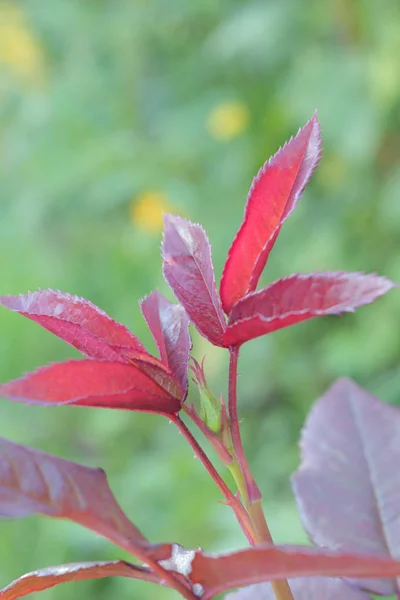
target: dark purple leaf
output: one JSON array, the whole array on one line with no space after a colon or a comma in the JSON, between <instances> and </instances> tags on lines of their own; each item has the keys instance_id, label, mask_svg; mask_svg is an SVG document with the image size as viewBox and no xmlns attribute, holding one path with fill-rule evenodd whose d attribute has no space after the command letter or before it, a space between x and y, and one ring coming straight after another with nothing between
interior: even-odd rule
<instances>
[{"instance_id":1,"label":"dark purple leaf","mask_svg":"<svg viewBox=\"0 0 400 600\"><path fill-rule=\"evenodd\" d=\"M231 311L227 328L224 335L224 342L225 346L238 345L255 338L298 323L314 317L353 311L360 306L373 302L377 298L383 295L396 286L389 279L372 274L337 272L325 272L327 273L296 274L277 280L260 291L249 294L237 302Z\"/></svg>"},{"instance_id":2,"label":"dark purple leaf","mask_svg":"<svg viewBox=\"0 0 400 600\"><path fill-rule=\"evenodd\" d=\"M31 404L52 405L74 405L133 410L173 414L180 410L180 399L171 396L165 389L161 387L135 366L116 362L88 360L78 360L53 364L39 369L19 379L0 385L0 396L13 401Z\"/></svg>"},{"instance_id":3,"label":"dark purple leaf","mask_svg":"<svg viewBox=\"0 0 400 600\"><path fill-rule=\"evenodd\" d=\"M320 127L316 115L300 130L295 138L291 138L261 169L253 181L246 204L243 222L229 250L222 277L220 290L223 308L228 315L233 305L246 294L256 289L260 276L283 223L293 211L319 160L321 151Z\"/></svg>"},{"instance_id":4,"label":"dark purple leaf","mask_svg":"<svg viewBox=\"0 0 400 600\"><path fill-rule=\"evenodd\" d=\"M109 577L124 577L143 580L161 584L159 577L146 568L133 565L121 560L109 562L86 562L60 565L46 568L25 574L1 590L0 591L0 600L16 600L24 596L50 588L65 583Z\"/></svg>"},{"instance_id":5,"label":"dark purple leaf","mask_svg":"<svg viewBox=\"0 0 400 600\"><path fill-rule=\"evenodd\" d=\"M362 577L366 578L381 577L393 577L400 574L400 562L389 559L346 552L342 554L324 549L305 547L281 547L269 545L250 548L223 555L208 554L201 551L196 551L187 568L192 583L200 584L205 590L202 600L209 600L218 594L236 588L273 580L312 576L343 577Z\"/></svg>"},{"instance_id":6,"label":"dark purple leaf","mask_svg":"<svg viewBox=\"0 0 400 600\"><path fill-rule=\"evenodd\" d=\"M21 518L38 513L57 518L69 519L86 527L109 539L116 544L126 548L127 540L133 546L149 543L125 515L117 503L109 487L105 473L102 469L86 467L0 438L0 517L13 518Z\"/></svg>"},{"instance_id":7,"label":"dark purple leaf","mask_svg":"<svg viewBox=\"0 0 400 600\"><path fill-rule=\"evenodd\" d=\"M47 290L16 296L0 296L0 304L9 309L19 313L36 322L91 358L119 361L123 361L119 351L121 347L136 351L145 352L144 348L137 338L123 325L115 321L99 308L90 302L80 297L52 290Z\"/></svg>"},{"instance_id":8,"label":"dark purple leaf","mask_svg":"<svg viewBox=\"0 0 400 600\"><path fill-rule=\"evenodd\" d=\"M152 333L160 354L161 360L169 369L182 388L183 396L186 396L188 384L187 379L189 354L191 347L191 341L189 333L189 320L183 307L178 304L173 304L168 301L157 291L144 298L141 303L141 310Z\"/></svg>"},{"instance_id":9,"label":"dark purple leaf","mask_svg":"<svg viewBox=\"0 0 400 600\"><path fill-rule=\"evenodd\" d=\"M301 441L302 465L293 478L293 485L303 524L316 544L343 550L361 552L396 558L400 558L400 479L398 475L400 460L400 408L384 404L350 380L343 379L337 381L315 404L304 427ZM383 595L398 594L400 589L397 579L363 582L366 588Z\"/></svg>"},{"instance_id":10,"label":"dark purple leaf","mask_svg":"<svg viewBox=\"0 0 400 600\"><path fill-rule=\"evenodd\" d=\"M295 600L372 600L365 593L341 579L327 578L315 577L317 578L302 578L290 580L289 583L294 596ZM277 600L270 584L268 582L247 587L232 593L225 596L225 600Z\"/></svg>"},{"instance_id":11,"label":"dark purple leaf","mask_svg":"<svg viewBox=\"0 0 400 600\"><path fill-rule=\"evenodd\" d=\"M163 270L166 280L185 309L191 320L203 336L215 345L222 346L222 337L225 327L225 320L216 287L211 255L211 249L206 234L201 226L176 216L164 215L163 258Z\"/></svg>"}]
</instances>

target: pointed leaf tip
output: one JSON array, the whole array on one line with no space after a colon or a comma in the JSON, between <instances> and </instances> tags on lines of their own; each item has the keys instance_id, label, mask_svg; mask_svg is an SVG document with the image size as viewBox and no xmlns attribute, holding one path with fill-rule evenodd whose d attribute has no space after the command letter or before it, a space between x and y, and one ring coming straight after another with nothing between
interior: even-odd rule
<instances>
[{"instance_id":1,"label":"pointed leaf tip","mask_svg":"<svg viewBox=\"0 0 400 600\"><path fill-rule=\"evenodd\" d=\"M189 317L200 333L215 345L222 346L222 337L225 327L225 319L216 288L210 245L204 229L199 225L182 218L167 214L164 218L164 231L162 247L164 277L185 309Z\"/></svg>"},{"instance_id":2,"label":"pointed leaf tip","mask_svg":"<svg viewBox=\"0 0 400 600\"><path fill-rule=\"evenodd\" d=\"M293 211L319 161L321 154L321 142L320 127L316 113L311 120L272 157L266 162L252 182L247 201L243 221L229 251L222 275L220 291L223 308L228 315L233 305L247 293L255 290L260 277L279 232L284 222Z\"/></svg>"},{"instance_id":3,"label":"pointed leaf tip","mask_svg":"<svg viewBox=\"0 0 400 600\"><path fill-rule=\"evenodd\" d=\"M324 272L326 273L294 274L276 281L262 290L249 294L237 302L232 309L226 331L224 335L224 342L226 346L241 344L255 338L298 323L314 317L351 312L357 308L372 302L392 289L397 286L387 278L373 274L338 272Z\"/></svg>"},{"instance_id":4,"label":"pointed leaf tip","mask_svg":"<svg viewBox=\"0 0 400 600\"><path fill-rule=\"evenodd\" d=\"M101 309L85 299L80 297L54 290L41 290L23 295L13 296L0 296L0 304L13 311L17 312L34 321L91 358L120 361L125 362L119 351L120 346L131 350L145 352L144 347L134 335L123 325L115 321Z\"/></svg>"}]
</instances>

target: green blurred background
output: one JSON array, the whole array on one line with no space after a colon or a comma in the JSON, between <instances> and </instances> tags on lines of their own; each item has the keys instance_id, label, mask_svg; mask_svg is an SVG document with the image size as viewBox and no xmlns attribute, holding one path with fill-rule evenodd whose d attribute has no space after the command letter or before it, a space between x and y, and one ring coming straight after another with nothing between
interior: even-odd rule
<instances>
[{"instance_id":1,"label":"green blurred background","mask_svg":"<svg viewBox=\"0 0 400 600\"><path fill-rule=\"evenodd\" d=\"M399 281L400 183L400 5L398 1L240 0L16 0L0 3L0 294L55 287L88 298L131 329L153 348L136 301L157 287L172 299L160 272L161 211L174 212L203 223L212 243L218 279L230 243L240 223L250 181L262 163L318 109L325 145L324 157L297 211L283 229L264 275L265 282L291 272L335 269L377 271ZM399 333L400 308L396 292L353 315L315 320L254 341L243 350L240 365L240 407L245 445L265 497L267 514L277 542L305 542L287 479L298 464L297 436L309 406L337 376L351 376L387 401L400 403ZM228 509L218 502L220 495L177 431L160 417L132 413L70 408L50 410L1 403L0 435L90 465L103 466L124 509L152 540L172 540L210 550L237 548L245 542ZM0 524L0 586L28 570L68 561L107 559L123 555L119 551L80 527L35 516L24 521L5 521ZM0 310L0 381L4 381L40 365L78 355L70 348L23 317ZM71 598L72 594L87 598L173 599L174 593L126 580L104 580L58 587L41 594L42 600ZM194 335L196 357L206 356L207 376L216 393L226 392L226 356Z\"/></svg>"}]
</instances>

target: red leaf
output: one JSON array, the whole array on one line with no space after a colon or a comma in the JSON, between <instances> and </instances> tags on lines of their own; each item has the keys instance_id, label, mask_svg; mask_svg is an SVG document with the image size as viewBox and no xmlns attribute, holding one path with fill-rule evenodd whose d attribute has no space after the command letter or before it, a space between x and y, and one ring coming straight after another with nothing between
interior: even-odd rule
<instances>
[{"instance_id":1,"label":"red leaf","mask_svg":"<svg viewBox=\"0 0 400 600\"><path fill-rule=\"evenodd\" d=\"M0 296L0 304L9 309L19 313L36 322L91 358L119 361L123 361L120 355L119 346L127 347L132 350L145 352L144 348L137 338L124 326L116 322L99 308L83 298L52 290L48 290L16 296Z\"/></svg>"},{"instance_id":2,"label":"red leaf","mask_svg":"<svg viewBox=\"0 0 400 600\"><path fill-rule=\"evenodd\" d=\"M300 130L295 138L291 138L261 169L253 181L246 204L243 222L229 250L222 277L220 290L223 308L228 315L233 305L246 294L256 289L260 276L282 225L294 209L313 172L319 161L321 150L320 128L316 115Z\"/></svg>"},{"instance_id":3,"label":"red leaf","mask_svg":"<svg viewBox=\"0 0 400 600\"><path fill-rule=\"evenodd\" d=\"M188 384L187 379L189 354L191 347L191 341L189 333L189 320L184 309L181 305L168 302L157 290L141 301L141 309L144 317L152 333L158 348L162 362L167 366L181 386L183 392L183 396L186 396Z\"/></svg>"},{"instance_id":4,"label":"red leaf","mask_svg":"<svg viewBox=\"0 0 400 600\"><path fill-rule=\"evenodd\" d=\"M204 230L201 226L176 216L164 215L163 257L163 270L165 278L179 300L184 307L191 320L203 336L215 345L222 346L222 337L225 326L225 319L216 288L215 279L212 262L210 245Z\"/></svg>"},{"instance_id":5,"label":"red leaf","mask_svg":"<svg viewBox=\"0 0 400 600\"><path fill-rule=\"evenodd\" d=\"M104 470L86 467L0 438L0 517L20 518L39 513L52 517L72 520L111 540L115 544L126 547L126 541L133 545L149 544L146 539L125 515L117 503L109 487Z\"/></svg>"},{"instance_id":6,"label":"red leaf","mask_svg":"<svg viewBox=\"0 0 400 600\"><path fill-rule=\"evenodd\" d=\"M124 561L114 561L110 562L86 562L60 565L46 568L25 574L1 590L0 591L0 600L15 600L34 592L42 591L60 584L91 579L97 579L107 577L124 577L143 580L161 584L159 577L144 567L138 567Z\"/></svg>"},{"instance_id":7,"label":"red leaf","mask_svg":"<svg viewBox=\"0 0 400 600\"><path fill-rule=\"evenodd\" d=\"M167 414L174 414L180 410L180 401L170 395L134 365L129 365L118 362L113 362L89 360L78 360L53 364L39 369L19 379L0 385L0 395L13 401L31 404L52 405L73 405L156 412Z\"/></svg>"},{"instance_id":8,"label":"red leaf","mask_svg":"<svg viewBox=\"0 0 400 600\"><path fill-rule=\"evenodd\" d=\"M293 486L304 525L316 544L353 551L373 553L383 556L399 557L400 551L400 481L398 474L400 459L400 409L381 402L350 380L343 379L336 382L315 404L304 427L301 441L302 465L293 478ZM376 593L386 595L399 594L400 586L397 579L363 582L363 586Z\"/></svg>"},{"instance_id":9,"label":"red leaf","mask_svg":"<svg viewBox=\"0 0 400 600\"><path fill-rule=\"evenodd\" d=\"M347 583L341 579L327 578L315 577L317 578L302 578L289 580L289 584L296 600L372 600L365 593ZM270 583L263 583L254 585L234 592L225 596L225 600L277 600Z\"/></svg>"},{"instance_id":10,"label":"red leaf","mask_svg":"<svg viewBox=\"0 0 400 600\"><path fill-rule=\"evenodd\" d=\"M201 600L209 600L216 595L237 587L245 586L261 582L289 578L314 576L353 577L393 577L400 574L400 562L388 559L349 553L341 554L323 549L304 547L281 547L273 546L263 547L259 546L223 555L212 555L197 551L191 562L190 578L193 583L199 584L206 590Z\"/></svg>"},{"instance_id":11,"label":"red leaf","mask_svg":"<svg viewBox=\"0 0 400 600\"><path fill-rule=\"evenodd\" d=\"M146 375L164 390L167 394L172 396L181 402L184 398L184 394L180 383L176 381L168 366L164 365L159 359L148 354L132 352L121 351L121 354L125 357L128 362L138 368L142 373Z\"/></svg>"},{"instance_id":12,"label":"red leaf","mask_svg":"<svg viewBox=\"0 0 400 600\"><path fill-rule=\"evenodd\" d=\"M390 280L373 274L367 275L360 273L331 272L301 275L295 274L276 281L259 291L248 295L236 303L232 310L224 337L225 346L240 344L255 338L314 317L353 311L360 306L370 303L396 286Z\"/></svg>"}]
</instances>

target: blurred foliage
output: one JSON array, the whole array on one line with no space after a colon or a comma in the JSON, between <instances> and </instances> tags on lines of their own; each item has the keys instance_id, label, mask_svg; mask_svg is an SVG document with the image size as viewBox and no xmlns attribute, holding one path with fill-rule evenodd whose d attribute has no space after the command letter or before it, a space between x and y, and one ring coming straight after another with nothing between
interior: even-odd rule
<instances>
[{"instance_id":1,"label":"blurred foliage","mask_svg":"<svg viewBox=\"0 0 400 600\"><path fill-rule=\"evenodd\" d=\"M397 0L327 0L247 0L147 0L0 0L0 254L1 294L51 287L86 297L127 325L153 348L136 301L157 287L172 298L162 279L160 258L161 212L167 210L201 222L209 233L218 278L232 237L239 225L249 184L262 163L318 109L325 140L324 158L295 214L284 227L265 274L264 282L291 272L335 269L377 271L399 281L400 183L400 6ZM399 336L400 309L396 292L354 315L312 321L252 342L243 350L240 365L240 405L246 447L265 496L267 512L276 541L304 542L287 479L298 463L297 435L311 402L338 376L351 376L387 401L400 403ZM161 418L145 415L78 409L44 410L2 403L0 435L90 465L103 465L122 506L152 540L176 540L190 547L233 548L245 543L227 508L217 502L219 494L178 433ZM111 558L122 554L88 532L66 523L34 518L22 522L1 522L0 581L2 585L25 571L60 562ZM37 366L76 355L72 349L20 316L0 311L0 379L5 381ZM173 593L125 580L106 580L64 586L41 594L42 600L70 598L74 592L85 598L175 598ZM195 356L206 357L206 372L216 394L226 392L226 353L210 347L194 333Z\"/></svg>"}]
</instances>

